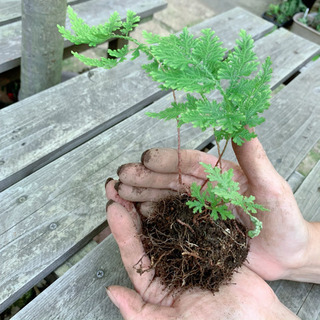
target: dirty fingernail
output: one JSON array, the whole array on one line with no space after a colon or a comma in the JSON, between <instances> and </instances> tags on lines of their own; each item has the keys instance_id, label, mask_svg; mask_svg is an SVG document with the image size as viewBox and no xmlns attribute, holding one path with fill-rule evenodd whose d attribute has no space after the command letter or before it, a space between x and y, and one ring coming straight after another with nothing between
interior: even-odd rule
<instances>
[{"instance_id":1,"label":"dirty fingernail","mask_svg":"<svg viewBox=\"0 0 320 320\"><path fill-rule=\"evenodd\" d=\"M108 207L115 202L115 201L111 199L111 200L108 201L106 205L106 211L108 211Z\"/></svg>"},{"instance_id":2,"label":"dirty fingernail","mask_svg":"<svg viewBox=\"0 0 320 320\"><path fill-rule=\"evenodd\" d=\"M105 185L105 189L107 185L110 181L115 180L111 177L110 177L106 180Z\"/></svg>"},{"instance_id":3,"label":"dirty fingernail","mask_svg":"<svg viewBox=\"0 0 320 320\"><path fill-rule=\"evenodd\" d=\"M144 151L141 156L141 163L144 164L145 162L149 162L150 158L150 154L148 154L151 149L147 149L149 150Z\"/></svg>"}]
</instances>

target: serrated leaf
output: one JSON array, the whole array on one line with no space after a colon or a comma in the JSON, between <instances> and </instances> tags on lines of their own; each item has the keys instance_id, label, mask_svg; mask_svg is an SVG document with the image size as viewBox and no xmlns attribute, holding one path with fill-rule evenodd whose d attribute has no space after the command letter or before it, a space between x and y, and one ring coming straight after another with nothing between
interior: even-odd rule
<instances>
[{"instance_id":1,"label":"serrated leaf","mask_svg":"<svg viewBox=\"0 0 320 320\"><path fill-rule=\"evenodd\" d=\"M121 62L125 60L126 58L126 56L129 52L129 47L128 45L124 45L122 48L115 50L108 49L108 51L109 55L115 57L115 58L119 58L119 61L117 62Z\"/></svg>"},{"instance_id":2,"label":"serrated leaf","mask_svg":"<svg viewBox=\"0 0 320 320\"><path fill-rule=\"evenodd\" d=\"M72 52L73 55L82 62L89 66L100 67L108 69L110 69L114 67L118 64L118 61L115 59L111 59L103 58L97 59L89 58L83 55L79 54L75 52Z\"/></svg>"},{"instance_id":3,"label":"serrated leaf","mask_svg":"<svg viewBox=\"0 0 320 320\"><path fill-rule=\"evenodd\" d=\"M160 35L154 34L151 32L150 33L144 30L143 29L142 34L144 38L148 44L154 44L159 43L162 37Z\"/></svg>"},{"instance_id":4,"label":"serrated leaf","mask_svg":"<svg viewBox=\"0 0 320 320\"><path fill-rule=\"evenodd\" d=\"M255 224L255 229L249 232L249 236L254 236L258 235L262 227L262 223L257 218L253 216L258 210L267 211L263 206L255 203L255 197L251 195L248 197L244 196L239 193L239 184L233 180L233 169L221 173L221 169L217 167L212 167L211 165L200 162L200 164L204 167L204 171L208 174L207 179L212 182L216 183L214 188L212 184L208 184L207 189L201 192L201 186L193 185L191 189L191 195L196 199L188 204L196 212L201 212L204 208L211 209L211 217L216 221L219 217L223 220L235 218L228 206L230 204L242 208L245 213L248 214L251 220Z\"/></svg>"},{"instance_id":5,"label":"serrated leaf","mask_svg":"<svg viewBox=\"0 0 320 320\"><path fill-rule=\"evenodd\" d=\"M147 112L146 115L153 118L162 119L166 121L174 119L177 119L181 113L185 111L186 105L183 103L179 103L173 102L171 108L168 108L158 113Z\"/></svg>"},{"instance_id":6,"label":"serrated leaf","mask_svg":"<svg viewBox=\"0 0 320 320\"><path fill-rule=\"evenodd\" d=\"M127 16L126 21L122 23L121 33L124 35L128 36L131 31L136 27L140 21L140 17L136 15L136 13L130 10L127 11Z\"/></svg>"}]
</instances>

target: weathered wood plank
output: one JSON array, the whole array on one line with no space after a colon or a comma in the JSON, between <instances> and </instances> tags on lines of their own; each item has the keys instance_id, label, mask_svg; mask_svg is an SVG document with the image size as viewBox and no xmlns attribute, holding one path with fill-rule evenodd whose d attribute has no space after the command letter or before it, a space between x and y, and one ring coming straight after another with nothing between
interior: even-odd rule
<instances>
[{"instance_id":1,"label":"weathered wood plank","mask_svg":"<svg viewBox=\"0 0 320 320\"><path fill-rule=\"evenodd\" d=\"M83 18L89 25L96 25L105 23L112 12L118 11L122 18L126 18L126 10L130 9L136 12L142 19L150 16L154 13L165 8L166 4L165 0L128 0L124 1L111 0L107 1L103 0L91 0L75 4L72 6L82 19ZM0 46L1 50L0 61L0 73L20 65L21 49L21 21L17 21L6 25L0 26ZM64 46L68 47L72 45L70 42L65 40ZM70 29L70 22L67 17L66 23L66 27Z\"/></svg>"},{"instance_id":2,"label":"weathered wood plank","mask_svg":"<svg viewBox=\"0 0 320 320\"><path fill-rule=\"evenodd\" d=\"M142 58L123 64L112 70L95 69L84 75L72 79L13 105L0 111L0 162L0 191L38 169L44 165L91 138L165 94L140 69L140 65L146 62L146 59ZM240 29L246 27L252 34L256 38L269 31L272 25L238 7L229 12L210 19L190 29L195 35L199 35L201 29L210 27L214 28L229 49L232 49ZM226 19L233 20L232 27L224 30L222 22ZM300 63L307 58L301 56Z\"/></svg>"},{"instance_id":3,"label":"weathered wood plank","mask_svg":"<svg viewBox=\"0 0 320 320\"><path fill-rule=\"evenodd\" d=\"M103 180L108 176L114 175L118 166L123 162L130 162L139 160L142 150L153 146L164 147L173 147L177 146L175 121L165 123L145 117L143 110L92 140L65 155L6 190L2 194L2 211L0 218L3 222L0 226L0 245L3 258L0 262L0 267L3 271L3 277L0 281L0 285L7 289L0 293L1 301L16 298L18 293L32 285L35 278L43 277L76 251L74 247L83 245L83 240L105 221L103 200L104 196ZM182 126L183 147L196 148L209 135L188 126ZM146 111L158 112L171 103L171 97L167 96L148 107ZM10 279L15 279L9 287ZM262 40L267 41L267 37Z\"/></svg>"},{"instance_id":4,"label":"weathered wood plank","mask_svg":"<svg viewBox=\"0 0 320 320\"><path fill-rule=\"evenodd\" d=\"M318 285L314 284L311 289L309 294L303 304L297 315L303 320L319 320L320 318L320 285Z\"/></svg>"},{"instance_id":5,"label":"weathered wood plank","mask_svg":"<svg viewBox=\"0 0 320 320\"><path fill-rule=\"evenodd\" d=\"M311 221L320 221L320 164L320 160L307 177L304 182L295 194L295 196L306 220Z\"/></svg>"},{"instance_id":6,"label":"weathered wood plank","mask_svg":"<svg viewBox=\"0 0 320 320\"><path fill-rule=\"evenodd\" d=\"M310 292L313 284L309 283L301 283L292 281L281 280L277 281L271 282L269 284L274 291L280 301L289 309L296 314L297 314L302 305L303 302L306 298ZM308 320L312 318L308 318L304 320Z\"/></svg>"},{"instance_id":7,"label":"weathered wood plank","mask_svg":"<svg viewBox=\"0 0 320 320\"><path fill-rule=\"evenodd\" d=\"M300 283L291 281L281 280L272 282L271 281L270 285L278 296L279 300L287 306L291 310L305 320L314 319L319 319L320 309L320 285L308 283ZM317 164L309 174L295 194L295 197L302 213L306 220L311 221L320 221L320 200L319 193L320 171L320 161Z\"/></svg>"},{"instance_id":8,"label":"weathered wood plank","mask_svg":"<svg viewBox=\"0 0 320 320\"><path fill-rule=\"evenodd\" d=\"M21 20L21 0L1 0L0 15L0 26L6 24L8 24L16 21ZM68 5L73 5L81 2L88 1L90 0L67 0Z\"/></svg>"},{"instance_id":9,"label":"weathered wood plank","mask_svg":"<svg viewBox=\"0 0 320 320\"><path fill-rule=\"evenodd\" d=\"M48 320L55 319L63 319L68 320L79 319L110 319L114 320L122 318L118 310L107 297L106 291L105 287L115 284L117 284L133 288L122 264L117 245L112 235L111 235L94 249L82 260L76 265L69 270L60 278L56 281L39 296L12 318L13 320L24 319L22 320L44 319Z\"/></svg>"},{"instance_id":10,"label":"weathered wood plank","mask_svg":"<svg viewBox=\"0 0 320 320\"><path fill-rule=\"evenodd\" d=\"M289 177L287 180L293 192L297 192L296 191L300 186L304 180L305 178L302 174L297 171L294 171Z\"/></svg>"},{"instance_id":11,"label":"weathered wood plank","mask_svg":"<svg viewBox=\"0 0 320 320\"><path fill-rule=\"evenodd\" d=\"M270 160L281 175L286 179L292 174L303 159L320 138L320 107L318 102L320 95L320 60L312 68L302 73L271 99L271 107L263 114L267 121L262 125L257 127L256 132L266 151ZM226 151L225 158L234 161L236 160L230 144ZM218 155L216 147L210 150L208 153Z\"/></svg>"},{"instance_id":12,"label":"weathered wood plank","mask_svg":"<svg viewBox=\"0 0 320 320\"><path fill-rule=\"evenodd\" d=\"M92 240L87 245L82 248L75 254L71 257L62 265L55 270L54 273L57 277L60 277L66 272L73 266L79 262L82 259L99 244L96 242Z\"/></svg>"}]
</instances>

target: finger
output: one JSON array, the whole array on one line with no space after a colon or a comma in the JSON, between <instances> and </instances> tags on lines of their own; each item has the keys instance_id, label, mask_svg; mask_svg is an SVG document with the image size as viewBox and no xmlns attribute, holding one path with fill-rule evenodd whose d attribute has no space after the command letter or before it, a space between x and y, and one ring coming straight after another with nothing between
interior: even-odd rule
<instances>
[{"instance_id":1,"label":"finger","mask_svg":"<svg viewBox=\"0 0 320 320\"><path fill-rule=\"evenodd\" d=\"M139 213L146 217L150 216L155 210L156 206L156 203L154 202L141 202L136 204L136 207Z\"/></svg>"},{"instance_id":2,"label":"finger","mask_svg":"<svg viewBox=\"0 0 320 320\"><path fill-rule=\"evenodd\" d=\"M268 158L266 153L257 137L253 139L249 141L247 141L241 146L239 146L234 143L232 145L238 161L244 173L247 177L251 185L261 184L267 186L271 183L269 181L276 182L274 178L279 179L280 176L274 168L272 164Z\"/></svg>"},{"instance_id":3,"label":"finger","mask_svg":"<svg viewBox=\"0 0 320 320\"><path fill-rule=\"evenodd\" d=\"M109 205L107 217L111 231L119 247L120 254L125 268L136 290L143 298L152 303L158 303L164 299L169 302L171 297L168 297L168 290L161 285L159 279L154 279L154 269L150 269L150 260L146 255L140 238L141 230L141 222L137 212L133 209L130 213L122 206L115 202ZM142 273L138 273L138 269L147 271Z\"/></svg>"},{"instance_id":4,"label":"finger","mask_svg":"<svg viewBox=\"0 0 320 320\"><path fill-rule=\"evenodd\" d=\"M118 181L116 180L111 180L105 185L106 191L106 195L108 199L116 202L120 204L124 207L129 211L131 211L133 208L133 204L127 200L126 200L120 196L115 188L115 184L116 185Z\"/></svg>"},{"instance_id":5,"label":"finger","mask_svg":"<svg viewBox=\"0 0 320 320\"><path fill-rule=\"evenodd\" d=\"M149 169L156 172L169 173L178 173L178 153L176 149L165 149L150 149L144 152L141 159L142 163ZM206 163L215 164L218 158L206 154L196 150L181 150L181 161L180 168L183 174L193 175L205 179L205 175L203 169L199 164L201 161Z\"/></svg>"},{"instance_id":6,"label":"finger","mask_svg":"<svg viewBox=\"0 0 320 320\"><path fill-rule=\"evenodd\" d=\"M173 149L149 149L143 153L141 160L145 167L153 171L161 173L178 173L178 154L177 150ZM206 179L206 174L203 167L198 163L202 162L215 166L218 160L215 156L196 150L181 150L181 162L180 169L183 174L193 176L202 179ZM223 170L227 170L231 168L236 168L237 166L233 163L229 161L223 161L222 166Z\"/></svg>"},{"instance_id":7,"label":"finger","mask_svg":"<svg viewBox=\"0 0 320 320\"><path fill-rule=\"evenodd\" d=\"M120 183L116 185L116 189L120 197L129 201L135 202L154 201L158 201L164 198L175 195L178 193L172 190L148 188L137 187L133 187L122 183Z\"/></svg>"},{"instance_id":8,"label":"finger","mask_svg":"<svg viewBox=\"0 0 320 320\"><path fill-rule=\"evenodd\" d=\"M151 319L156 319L160 320L165 319L173 319L177 318L177 313L175 309L171 307L166 306L162 306L145 302L139 294L133 290L124 287L116 286L109 286L107 290L108 295L111 300L119 309L122 315L125 320L130 319L140 320Z\"/></svg>"},{"instance_id":9,"label":"finger","mask_svg":"<svg viewBox=\"0 0 320 320\"><path fill-rule=\"evenodd\" d=\"M120 180L123 184L140 187L159 189L170 189L178 191L183 187L179 184L178 173L161 173L155 172L147 168L141 163L130 163L120 166L117 172ZM192 182L196 182L198 184L202 184L204 180L193 177L189 175L182 175L182 183L186 186L190 186Z\"/></svg>"},{"instance_id":10,"label":"finger","mask_svg":"<svg viewBox=\"0 0 320 320\"><path fill-rule=\"evenodd\" d=\"M139 274L135 266L140 267L143 269L147 269L150 265L150 260L146 255L139 235L141 231L140 228L140 220L138 216L134 211L129 213L125 208L114 201L108 208L107 218L112 233L119 247L119 249L123 263L128 275L137 291L140 293L144 292L151 282L154 276L154 272L152 271Z\"/></svg>"}]
</instances>

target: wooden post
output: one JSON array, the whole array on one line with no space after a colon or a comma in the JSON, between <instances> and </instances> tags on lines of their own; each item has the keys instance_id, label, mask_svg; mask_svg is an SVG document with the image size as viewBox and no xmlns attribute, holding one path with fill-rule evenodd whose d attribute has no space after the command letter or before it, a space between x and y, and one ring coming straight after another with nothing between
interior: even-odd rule
<instances>
[{"instance_id":1,"label":"wooden post","mask_svg":"<svg viewBox=\"0 0 320 320\"><path fill-rule=\"evenodd\" d=\"M57 29L57 24L65 25L66 15L67 0L22 0L22 24L21 67L21 87L19 95L20 100L25 98L52 86L58 84L61 80L62 62L64 41Z\"/></svg>"}]
</instances>

